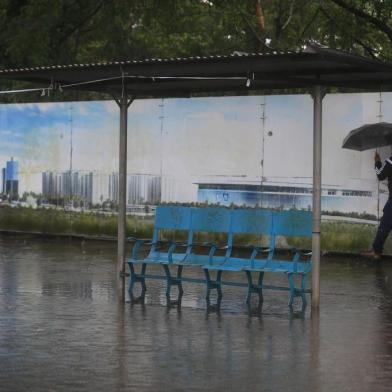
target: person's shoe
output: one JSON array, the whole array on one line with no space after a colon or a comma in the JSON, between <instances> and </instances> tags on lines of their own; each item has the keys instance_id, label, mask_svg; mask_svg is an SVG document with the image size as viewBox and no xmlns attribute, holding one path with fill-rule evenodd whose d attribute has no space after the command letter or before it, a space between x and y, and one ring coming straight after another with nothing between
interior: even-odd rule
<instances>
[{"instance_id":1,"label":"person's shoe","mask_svg":"<svg viewBox=\"0 0 392 392\"><path fill-rule=\"evenodd\" d=\"M360 253L361 256L363 257L370 258L375 260L379 260L381 258L381 254L378 253L373 250L368 250L370 251L365 251Z\"/></svg>"}]
</instances>

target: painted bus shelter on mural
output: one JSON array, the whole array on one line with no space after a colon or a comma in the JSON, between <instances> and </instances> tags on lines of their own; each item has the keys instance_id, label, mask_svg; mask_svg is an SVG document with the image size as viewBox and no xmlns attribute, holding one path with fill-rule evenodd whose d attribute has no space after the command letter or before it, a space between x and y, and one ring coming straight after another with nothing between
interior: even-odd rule
<instances>
[{"instance_id":1,"label":"painted bus shelter on mural","mask_svg":"<svg viewBox=\"0 0 392 392\"><path fill-rule=\"evenodd\" d=\"M33 87L15 91L54 91L61 92L67 89L105 93L112 97L117 103L120 109L118 241L117 272L119 298L124 302L125 296L126 195L127 149L127 120L128 108L135 99L159 98L224 95L243 95L263 93L308 91L312 95L314 104L313 123L313 209L312 249L313 255L312 286L312 308L318 308L320 299L320 233L321 211L321 162L322 140L322 100L329 87L367 91L389 91L392 85L392 65L320 46L316 44L309 44L304 50L258 54L237 54L222 56L139 60L85 64L61 65L27 68L0 70L0 78L31 82Z\"/></svg>"}]
</instances>

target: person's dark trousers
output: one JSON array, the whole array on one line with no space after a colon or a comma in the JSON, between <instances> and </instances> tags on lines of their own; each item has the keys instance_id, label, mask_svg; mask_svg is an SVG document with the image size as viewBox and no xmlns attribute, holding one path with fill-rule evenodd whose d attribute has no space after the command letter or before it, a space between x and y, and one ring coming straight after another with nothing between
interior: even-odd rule
<instances>
[{"instance_id":1,"label":"person's dark trousers","mask_svg":"<svg viewBox=\"0 0 392 392\"><path fill-rule=\"evenodd\" d=\"M392 229L392 198L389 198L383 209L383 215L380 221L380 225L379 225L377 233L373 243L373 248L376 253L382 254L383 250L383 246L385 241L389 234Z\"/></svg>"}]
</instances>

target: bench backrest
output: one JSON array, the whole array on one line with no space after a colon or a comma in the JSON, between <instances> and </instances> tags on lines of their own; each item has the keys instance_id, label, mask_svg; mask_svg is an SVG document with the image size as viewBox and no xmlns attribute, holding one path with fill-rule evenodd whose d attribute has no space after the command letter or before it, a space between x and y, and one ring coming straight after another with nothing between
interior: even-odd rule
<instances>
[{"instance_id":1,"label":"bench backrest","mask_svg":"<svg viewBox=\"0 0 392 392\"><path fill-rule=\"evenodd\" d=\"M160 206L156 208L155 226L154 224L153 242L156 242L158 239L160 230L179 230L190 231L191 227L192 215L192 209L188 207L174 206Z\"/></svg>"},{"instance_id":2,"label":"bench backrest","mask_svg":"<svg viewBox=\"0 0 392 392\"><path fill-rule=\"evenodd\" d=\"M273 216L272 211L265 210L247 209L233 209L232 212L232 220L231 227L232 231L236 234L251 234L270 235L272 231L272 220Z\"/></svg>"},{"instance_id":3,"label":"bench backrest","mask_svg":"<svg viewBox=\"0 0 392 392\"><path fill-rule=\"evenodd\" d=\"M227 246L232 246L234 234L250 234L269 235L271 238L270 243L270 247L275 248L275 236L300 237L312 237L312 213L309 211L289 210L291 211L274 211L251 209L231 209L220 207L199 207L159 206L156 211L156 215L153 238L154 243L158 240L159 230L182 230L188 232L188 244L192 243L194 232L227 233L228 237L227 242Z\"/></svg>"},{"instance_id":4,"label":"bench backrest","mask_svg":"<svg viewBox=\"0 0 392 392\"><path fill-rule=\"evenodd\" d=\"M288 211L279 211L273 212L273 234L291 237L312 237L312 214L310 211L294 210L290 210Z\"/></svg>"},{"instance_id":5,"label":"bench backrest","mask_svg":"<svg viewBox=\"0 0 392 392\"><path fill-rule=\"evenodd\" d=\"M159 229L180 230L189 230L191 223L191 208L186 207L168 206L159 206L156 210L155 227Z\"/></svg>"},{"instance_id":6,"label":"bench backrest","mask_svg":"<svg viewBox=\"0 0 392 392\"><path fill-rule=\"evenodd\" d=\"M229 233L231 226L231 210L224 208L212 208L206 207L204 208L194 208L192 216L192 230L195 232L201 232L199 231L209 232L222 233L220 232Z\"/></svg>"},{"instance_id":7,"label":"bench backrest","mask_svg":"<svg viewBox=\"0 0 392 392\"><path fill-rule=\"evenodd\" d=\"M232 246L231 220L231 210L226 208L216 207L203 207L201 208L194 208L192 215L192 233L202 232L215 233L223 233L227 234L227 245Z\"/></svg>"}]
</instances>

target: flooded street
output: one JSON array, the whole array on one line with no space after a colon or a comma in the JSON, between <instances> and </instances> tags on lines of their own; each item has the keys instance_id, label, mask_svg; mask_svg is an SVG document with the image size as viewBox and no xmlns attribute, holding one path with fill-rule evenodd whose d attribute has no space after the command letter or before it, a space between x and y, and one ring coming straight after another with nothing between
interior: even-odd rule
<instances>
[{"instance_id":1,"label":"flooded street","mask_svg":"<svg viewBox=\"0 0 392 392\"><path fill-rule=\"evenodd\" d=\"M249 316L245 304L245 289L224 285L221 314L205 312L204 285L185 284L182 310L166 308L164 281L147 281L146 305L118 305L115 296L115 273L116 243L87 242L26 237L0 236L0 391L274 391L390 391L392 387L392 261L377 263L353 259L323 259L321 274L321 308L319 318L310 312L290 314L287 305L287 292L265 291L263 311L261 317ZM282 278L267 277L266 282L283 282ZM188 274L203 277L197 269ZM161 272L157 267L149 271L156 273Z\"/></svg>"}]
</instances>

